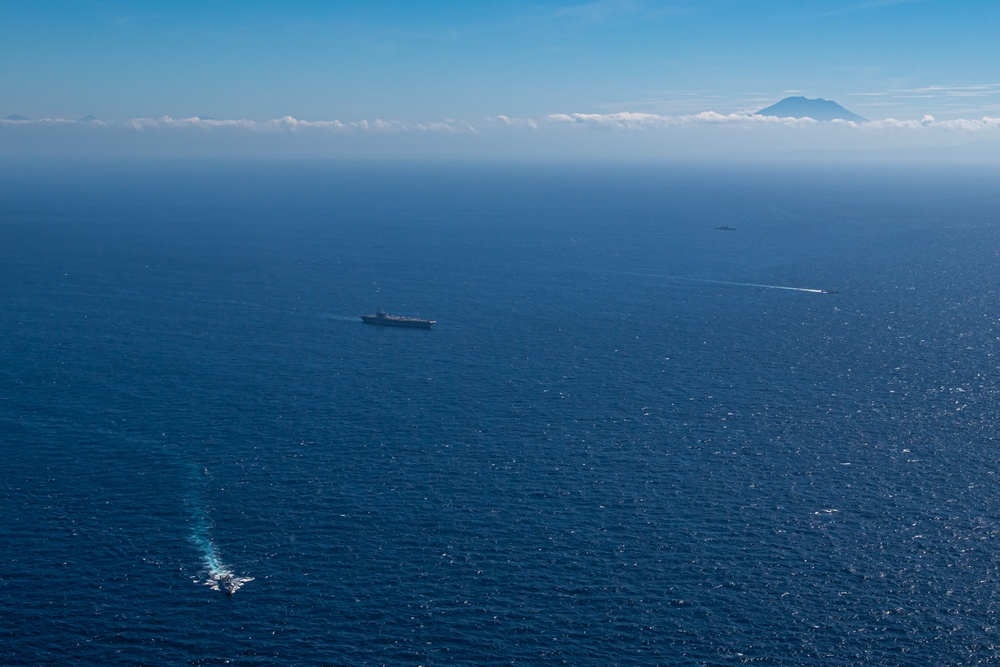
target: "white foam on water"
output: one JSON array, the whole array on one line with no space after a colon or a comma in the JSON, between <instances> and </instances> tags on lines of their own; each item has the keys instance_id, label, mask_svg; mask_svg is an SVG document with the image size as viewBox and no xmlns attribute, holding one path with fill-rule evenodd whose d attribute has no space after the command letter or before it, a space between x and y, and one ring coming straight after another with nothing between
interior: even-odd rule
<instances>
[{"instance_id":1,"label":"white foam on water","mask_svg":"<svg viewBox=\"0 0 1000 667\"><path fill-rule=\"evenodd\" d=\"M831 290L812 288L743 282L727 281L681 276L633 272L605 272L608 273L615 273L681 281L699 284L711 284L731 286L753 287L754 288L784 290L820 294L825 294L832 293Z\"/></svg>"},{"instance_id":2,"label":"white foam on water","mask_svg":"<svg viewBox=\"0 0 1000 667\"><path fill-rule=\"evenodd\" d=\"M738 282L708 280L700 280L699 282L724 285L754 287L757 288L784 290L822 294L827 292L821 289L774 285L750 283ZM696 279L687 279L690 280L698 280Z\"/></svg>"},{"instance_id":3,"label":"white foam on water","mask_svg":"<svg viewBox=\"0 0 1000 667\"><path fill-rule=\"evenodd\" d=\"M194 491L188 501L192 514L192 532L190 536L191 542L198 548L202 555L204 569L197 577L193 577L194 583L199 583L221 592L232 595L248 582L253 581L254 577L244 576L237 576L229 566L225 564L211 535L212 524L200 494ZM208 474L207 469L204 474Z\"/></svg>"},{"instance_id":4,"label":"white foam on water","mask_svg":"<svg viewBox=\"0 0 1000 667\"><path fill-rule=\"evenodd\" d=\"M349 316L330 314L325 313L320 315L322 319L357 322L361 321L359 316Z\"/></svg>"}]
</instances>

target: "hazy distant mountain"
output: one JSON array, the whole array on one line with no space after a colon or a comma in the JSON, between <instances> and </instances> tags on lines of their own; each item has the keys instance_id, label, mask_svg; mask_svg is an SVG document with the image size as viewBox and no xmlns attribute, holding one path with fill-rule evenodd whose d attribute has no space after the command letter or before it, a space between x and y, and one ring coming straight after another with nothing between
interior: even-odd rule
<instances>
[{"instance_id":1,"label":"hazy distant mountain","mask_svg":"<svg viewBox=\"0 0 1000 667\"><path fill-rule=\"evenodd\" d=\"M865 123L866 119L847 110L835 102L823 99L809 99L799 96L786 98L773 105L760 110L755 115L798 118L808 117L818 121L844 120Z\"/></svg>"},{"instance_id":2,"label":"hazy distant mountain","mask_svg":"<svg viewBox=\"0 0 1000 667\"><path fill-rule=\"evenodd\" d=\"M26 117L18 115L14 114L16 115L11 115L7 117L6 116L6 120L11 121L29 121L30 119Z\"/></svg>"},{"instance_id":3,"label":"hazy distant mountain","mask_svg":"<svg viewBox=\"0 0 1000 667\"><path fill-rule=\"evenodd\" d=\"M89 122L96 121L100 120L100 119L92 115L88 115L78 119L78 122Z\"/></svg>"}]
</instances>

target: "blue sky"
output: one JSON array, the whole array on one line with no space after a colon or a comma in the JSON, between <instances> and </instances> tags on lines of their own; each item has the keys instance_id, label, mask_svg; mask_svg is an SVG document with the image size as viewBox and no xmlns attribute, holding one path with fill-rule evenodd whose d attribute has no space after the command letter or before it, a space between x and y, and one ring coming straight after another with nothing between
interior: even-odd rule
<instances>
[{"instance_id":1,"label":"blue sky","mask_svg":"<svg viewBox=\"0 0 1000 667\"><path fill-rule=\"evenodd\" d=\"M713 134L691 125L742 125L737 118L793 94L830 99L873 121L894 121L855 132L849 139L860 147L955 145L1000 137L988 120L1000 117L1000 2L923 0L766 1L726 0L599 0L595 2L306 2L228 2L43 1L6 3L0 23L0 117L24 116L46 127L1 126L0 137L13 152L79 140L93 150L104 143L126 151L129 141L162 151L148 135L162 130L211 132L222 128L231 135L215 150L236 151L240 141L294 154L316 141L260 139L261 133L337 135L343 151L393 151L392 134L405 152L438 151L431 136L446 135L441 150L473 153L524 144L526 150L561 152L584 141L596 155L616 149L608 131L619 131L623 151L657 142L674 143L684 126L683 145L721 149L733 143L732 128ZM771 146L844 146L842 130L800 126L783 135L772 126L759 132ZM104 134L55 126L54 121L72 121L90 114L106 122ZM596 135L565 135L570 124L599 128ZM353 135L367 134L380 134L370 147ZM182 153L184 141L163 141Z\"/></svg>"}]
</instances>

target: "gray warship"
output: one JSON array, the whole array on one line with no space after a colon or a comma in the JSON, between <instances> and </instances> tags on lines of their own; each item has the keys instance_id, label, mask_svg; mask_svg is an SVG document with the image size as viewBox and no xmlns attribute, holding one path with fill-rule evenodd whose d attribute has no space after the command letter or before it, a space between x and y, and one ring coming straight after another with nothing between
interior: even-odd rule
<instances>
[{"instance_id":1,"label":"gray warship","mask_svg":"<svg viewBox=\"0 0 1000 667\"><path fill-rule=\"evenodd\" d=\"M379 305L375 314L362 315L361 318L364 323L383 326L389 326L413 328L430 329L437 321L417 318L390 315L384 312Z\"/></svg>"}]
</instances>

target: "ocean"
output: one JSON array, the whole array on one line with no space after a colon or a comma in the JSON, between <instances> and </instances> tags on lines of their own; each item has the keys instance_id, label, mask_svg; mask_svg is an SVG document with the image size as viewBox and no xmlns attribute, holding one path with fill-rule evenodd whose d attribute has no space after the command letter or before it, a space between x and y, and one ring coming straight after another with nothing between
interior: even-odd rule
<instances>
[{"instance_id":1,"label":"ocean","mask_svg":"<svg viewBox=\"0 0 1000 667\"><path fill-rule=\"evenodd\" d=\"M356 163L205 163L4 164L0 177L0 661L6 665L978 665L1000 663L1000 501L997 430L1000 401L1000 171L968 168ZM390 313L437 320L431 331L367 326L358 317L379 307Z\"/></svg>"}]
</instances>

